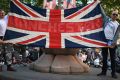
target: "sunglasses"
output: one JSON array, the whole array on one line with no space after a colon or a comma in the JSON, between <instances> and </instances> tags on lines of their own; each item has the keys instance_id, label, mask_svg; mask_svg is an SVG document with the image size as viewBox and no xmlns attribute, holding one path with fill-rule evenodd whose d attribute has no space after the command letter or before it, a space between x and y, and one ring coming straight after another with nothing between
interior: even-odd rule
<instances>
[{"instance_id":1,"label":"sunglasses","mask_svg":"<svg viewBox=\"0 0 120 80\"><path fill-rule=\"evenodd\" d=\"M111 14L114 16L118 16L118 14Z\"/></svg>"}]
</instances>

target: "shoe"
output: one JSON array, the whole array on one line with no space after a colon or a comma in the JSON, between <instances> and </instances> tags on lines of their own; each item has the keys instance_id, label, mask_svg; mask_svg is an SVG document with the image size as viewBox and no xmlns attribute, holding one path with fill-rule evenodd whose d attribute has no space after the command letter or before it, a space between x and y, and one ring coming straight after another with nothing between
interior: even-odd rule
<instances>
[{"instance_id":1,"label":"shoe","mask_svg":"<svg viewBox=\"0 0 120 80\"><path fill-rule=\"evenodd\" d=\"M2 66L0 66L0 72L2 72Z\"/></svg>"},{"instance_id":2,"label":"shoe","mask_svg":"<svg viewBox=\"0 0 120 80\"><path fill-rule=\"evenodd\" d=\"M11 67L7 67L7 71L17 71L15 69Z\"/></svg>"},{"instance_id":3,"label":"shoe","mask_svg":"<svg viewBox=\"0 0 120 80\"><path fill-rule=\"evenodd\" d=\"M112 74L112 78L117 79L117 75L116 74Z\"/></svg>"},{"instance_id":4,"label":"shoe","mask_svg":"<svg viewBox=\"0 0 120 80\"><path fill-rule=\"evenodd\" d=\"M102 73L97 74L97 76L106 76L106 73L100 72Z\"/></svg>"}]
</instances>

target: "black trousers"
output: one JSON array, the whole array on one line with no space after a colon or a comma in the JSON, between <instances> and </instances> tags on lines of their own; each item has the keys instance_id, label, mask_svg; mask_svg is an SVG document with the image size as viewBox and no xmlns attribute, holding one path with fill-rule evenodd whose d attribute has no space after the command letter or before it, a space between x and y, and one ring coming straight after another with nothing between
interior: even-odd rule
<instances>
[{"instance_id":1,"label":"black trousers","mask_svg":"<svg viewBox=\"0 0 120 80\"><path fill-rule=\"evenodd\" d=\"M0 62L3 62L4 60L4 55L2 54L3 50L2 52L3 48L2 44L0 44ZM0 39L3 40L3 36L0 36Z\"/></svg>"},{"instance_id":2,"label":"black trousers","mask_svg":"<svg viewBox=\"0 0 120 80\"><path fill-rule=\"evenodd\" d=\"M0 39L3 40L3 36L0 36Z\"/></svg>"},{"instance_id":3,"label":"black trousers","mask_svg":"<svg viewBox=\"0 0 120 80\"><path fill-rule=\"evenodd\" d=\"M6 65L11 65L12 61L12 54L11 53L7 53L5 47L7 45L1 45L0 48L0 54L1 52L0 57L0 63L2 61L3 62L4 61ZM3 40L3 36L0 36L0 39Z\"/></svg>"},{"instance_id":4,"label":"black trousers","mask_svg":"<svg viewBox=\"0 0 120 80\"><path fill-rule=\"evenodd\" d=\"M106 74L108 66L107 63L108 57L108 53L110 53L111 64L112 74L115 74L116 70L115 66L116 67L115 63L116 64L115 60L116 56L115 49L116 51L116 47L114 48L102 48L103 64L102 71L102 72Z\"/></svg>"}]
</instances>

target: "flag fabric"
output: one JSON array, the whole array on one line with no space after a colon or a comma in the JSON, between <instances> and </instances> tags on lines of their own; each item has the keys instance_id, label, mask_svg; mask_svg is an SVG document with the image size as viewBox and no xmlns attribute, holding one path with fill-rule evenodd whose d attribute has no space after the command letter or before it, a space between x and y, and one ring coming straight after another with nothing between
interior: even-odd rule
<instances>
[{"instance_id":1,"label":"flag fabric","mask_svg":"<svg viewBox=\"0 0 120 80\"><path fill-rule=\"evenodd\" d=\"M102 17L100 5L98 1L94 1L94 2L84 7L78 7L70 9L60 10L54 10L44 9L29 5L30 4L24 4L22 3L18 0L11 0L9 18L8 25L5 37L5 40L11 42L19 44L27 45L32 46L36 46L48 48L72 48L91 47L103 47L107 46L107 45L103 31L103 26L102 28L103 21L103 17Z\"/></svg>"}]
</instances>

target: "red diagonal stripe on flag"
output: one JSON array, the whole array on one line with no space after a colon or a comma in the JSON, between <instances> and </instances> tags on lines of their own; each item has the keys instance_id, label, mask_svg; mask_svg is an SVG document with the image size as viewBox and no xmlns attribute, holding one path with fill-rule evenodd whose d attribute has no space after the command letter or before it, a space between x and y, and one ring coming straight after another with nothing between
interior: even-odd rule
<instances>
[{"instance_id":1,"label":"red diagonal stripe on flag","mask_svg":"<svg viewBox=\"0 0 120 80\"><path fill-rule=\"evenodd\" d=\"M83 40L81 41L87 42L93 44L95 44L101 46L107 46L107 44L105 43L103 43L91 40L87 39L86 39L82 36L83 37L79 36L73 36L71 37L75 38L79 40Z\"/></svg>"},{"instance_id":2,"label":"red diagonal stripe on flag","mask_svg":"<svg viewBox=\"0 0 120 80\"><path fill-rule=\"evenodd\" d=\"M91 6L96 2L94 2L89 5L81 9L73 14L69 15L71 16L66 17L66 19L70 19L78 15L89 8Z\"/></svg>"},{"instance_id":3,"label":"red diagonal stripe on flag","mask_svg":"<svg viewBox=\"0 0 120 80\"><path fill-rule=\"evenodd\" d=\"M19 7L29 14L33 17L40 17L38 16L32 12L32 11L28 9L18 0L13 0Z\"/></svg>"},{"instance_id":4,"label":"red diagonal stripe on flag","mask_svg":"<svg viewBox=\"0 0 120 80\"><path fill-rule=\"evenodd\" d=\"M45 37L45 35L39 35L39 36L33 38L20 42L17 43L21 44L26 44L32 42L33 42L41 38Z\"/></svg>"}]
</instances>

